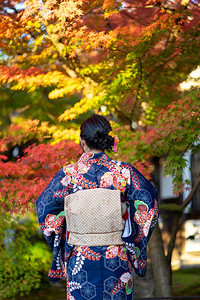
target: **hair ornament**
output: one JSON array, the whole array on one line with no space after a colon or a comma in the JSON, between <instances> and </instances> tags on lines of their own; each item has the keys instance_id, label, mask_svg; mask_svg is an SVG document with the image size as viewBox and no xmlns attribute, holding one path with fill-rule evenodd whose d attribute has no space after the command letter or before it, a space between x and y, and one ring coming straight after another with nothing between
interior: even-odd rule
<instances>
[{"instance_id":1,"label":"hair ornament","mask_svg":"<svg viewBox=\"0 0 200 300\"><path fill-rule=\"evenodd\" d=\"M110 136L114 138L114 147L113 148L114 152L117 152L117 146L119 142L119 138L116 136L118 135L116 135L111 131L107 134Z\"/></svg>"}]
</instances>

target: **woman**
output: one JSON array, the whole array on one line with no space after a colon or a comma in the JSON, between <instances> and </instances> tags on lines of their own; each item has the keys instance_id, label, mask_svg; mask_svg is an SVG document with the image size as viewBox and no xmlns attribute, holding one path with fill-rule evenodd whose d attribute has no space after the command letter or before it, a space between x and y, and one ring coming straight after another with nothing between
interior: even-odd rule
<instances>
[{"instance_id":1,"label":"woman","mask_svg":"<svg viewBox=\"0 0 200 300\"><path fill-rule=\"evenodd\" d=\"M67 276L67 299L89 299L100 300L133 299L132 282L132 266L138 276L144 276L146 272L147 250L147 243L154 228L158 218L157 199L157 192L150 182L143 177L134 167L127 163L111 160L103 151L111 150L116 147L110 123L103 117L99 115L94 115L83 122L81 126L80 143L84 152L78 162L63 167L52 180L49 185L37 200L36 204L40 225L46 239L53 251L53 257L52 266L49 275L50 280L56 281Z\"/></svg>"}]
</instances>

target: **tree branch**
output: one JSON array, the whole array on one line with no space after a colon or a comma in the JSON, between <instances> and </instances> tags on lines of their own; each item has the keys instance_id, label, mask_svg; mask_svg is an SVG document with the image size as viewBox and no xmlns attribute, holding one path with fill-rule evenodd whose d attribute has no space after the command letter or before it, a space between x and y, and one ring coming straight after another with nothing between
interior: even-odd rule
<instances>
[{"instance_id":1,"label":"tree branch","mask_svg":"<svg viewBox=\"0 0 200 300\"><path fill-rule=\"evenodd\" d=\"M128 17L132 20L139 22L141 25L146 26L147 26L147 24L141 21L142 20L138 18L137 20L127 12L124 10L122 11L121 12L121 13Z\"/></svg>"},{"instance_id":2,"label":"tree branch","mask_svg":"<svg viewBox=\"0 0 200 300\"><path fill-rule=\"evenodd\" d=\"M99 7L101 4L101 2L100 2L95 6L93 7L89 10L82 16L80 17L82 18L87 15L95 9Z\"/></svg>"},{"instance_id":3,"label":"tree branch","mask_svg":"<svg viewBox=\"0 0 200 300\"><path fill-rule=\"evenodd\" d=\"M124 119L126 123L127 121L130 125L131 123L131 119L127 116L129 115L127 115L122 111L124 110L120 110L116 107L115 106L115 110L118 114L119 116L123 121ZM132 129L132 127L130 126L131 131Z\"/></svg>"},{"instance_id":4,"label":"tree branch","mask_svg":"<svg viewBox=\"0 0 200 300\"><path fill-rule=\"evenodd\" d=\"M200 184L200 172L196 179L191 191L190 192L188 196L183 202L181 205L184 209L190 202L191 202L195 192L196 192L197 189Z\"/></svg>"}]
</instances>

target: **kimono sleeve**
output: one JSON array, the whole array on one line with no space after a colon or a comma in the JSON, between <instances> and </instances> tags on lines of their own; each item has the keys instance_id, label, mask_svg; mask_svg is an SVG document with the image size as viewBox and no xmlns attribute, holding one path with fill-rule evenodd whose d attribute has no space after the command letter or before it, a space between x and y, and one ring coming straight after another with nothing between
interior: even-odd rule
<instances>
[{"instance_id":1,"label":"kimono sleeve","mask_svg":"<svg viewBox=\"0 0 200 300\"><path fill-rule=\"evenodd\" d=\"M61 182L65 175L62 168L55 176L51 181L47 187L42 193L39 197L36 202L36 212L37 210L39 224L42 231L46 240L50 246L53 252L53 257L51 270L49 272L49 277L51 281L56 281L64 277L65 277L64 261L65 247L65 241L66 229L64 211L64 199L68 192L65 186Z\"/></svg>"},{"instance_id":2,"label":"kimono sleeve","mask_svg":"<svg viewBox=\"0 0 200 300\"><path fill-rule=\"evenodd\" d=\"M126 198L128 210L128 218L125 225L125 229L122 238L125 243L127 250L129 258L132 264L136 274L140 276L145 276L146 272L147 264L147 244L150 237L157 222L158 215L157 191L154 187L138 170L131 166L129 169L130 174L127 186L126 194Z\"/></svg>"}]
</instances>

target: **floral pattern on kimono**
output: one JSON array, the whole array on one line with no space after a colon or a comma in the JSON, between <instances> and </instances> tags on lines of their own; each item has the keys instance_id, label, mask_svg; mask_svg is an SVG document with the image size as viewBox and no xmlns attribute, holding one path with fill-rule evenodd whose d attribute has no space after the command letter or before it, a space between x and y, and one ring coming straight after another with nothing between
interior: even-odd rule
<instances>
[{"instance_id":1,"label":"floral pattern on kimono","mask_svg":"<svg viewBox=\"0 0 200 300\"><path fill-rule=\"evenodd\" d=\"M132 299L132 285L131 264L138 276L144 276L146 272L147 250L147 243L156 224L158 216L157 192L153 185L137 170L130 164L110 159L105 153L101 152L96 154L84 153L77 162L66 166L58 172L36 202L36 206L40 225L46 239L53 251L53 256L51 269L49 272L49 277L51 281L57 281L65 277L67 278L67 299L90 299L97 300L102 299L107 300L128 299ZM125 211L123 217L125 224L122 239L124 246L120 245L111 245L95 247L80 247L68 244L67 220L64 224L63 222L64 200L65 196L83 189L95 189L97 188L105 188L113 190L119 190L121 193L121 200L125 207Z\"/></svg>"}]
</instances>

